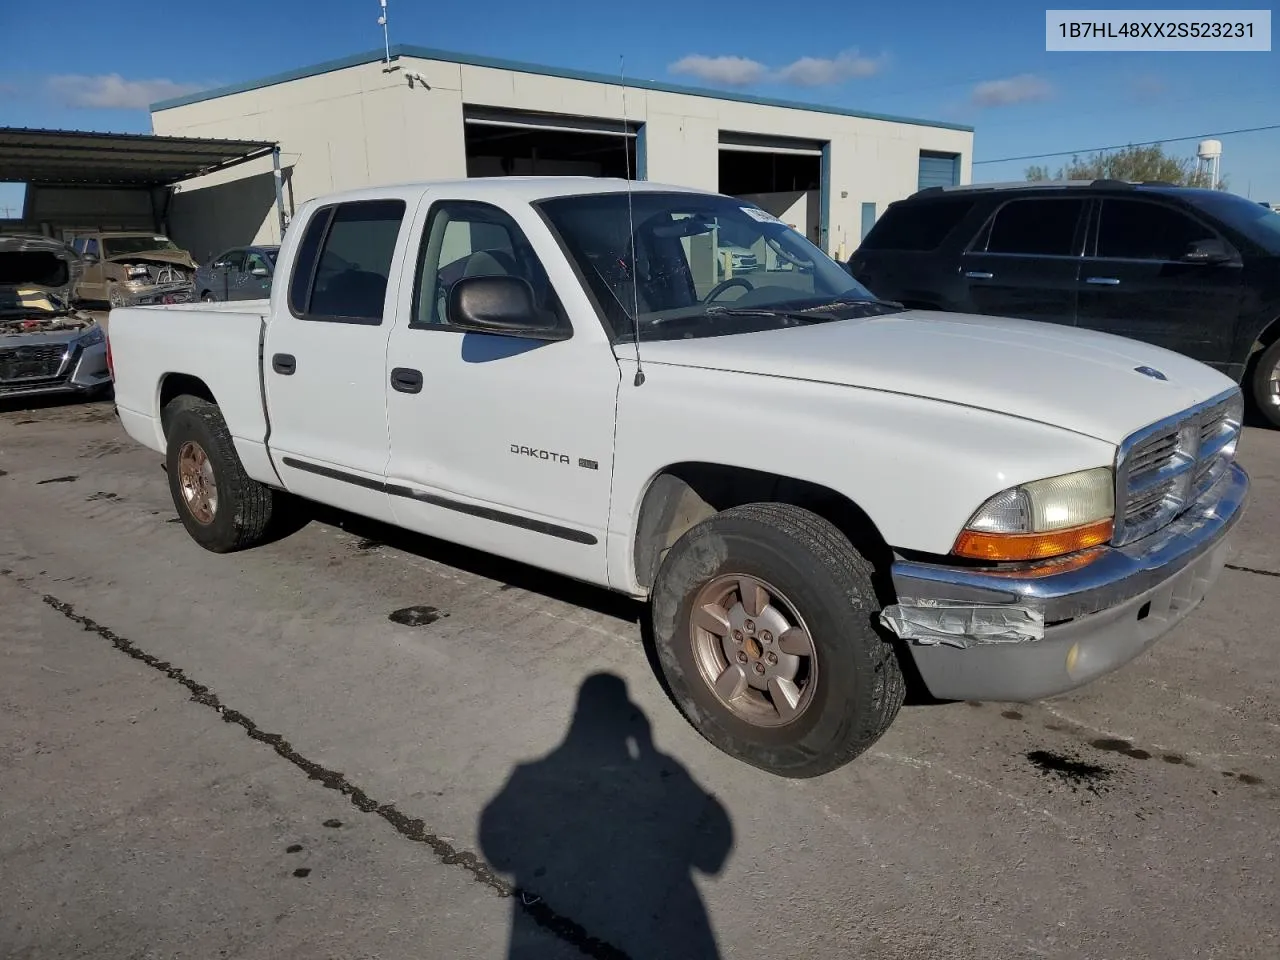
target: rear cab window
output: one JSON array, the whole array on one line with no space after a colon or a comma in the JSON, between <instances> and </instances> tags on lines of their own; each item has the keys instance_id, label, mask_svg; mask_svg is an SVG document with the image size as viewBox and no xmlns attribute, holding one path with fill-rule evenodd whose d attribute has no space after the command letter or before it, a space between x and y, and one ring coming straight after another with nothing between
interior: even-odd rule
<instances>
[{"instance_id":1,"label":"rear cab window","mask_svg":"<svg viewBox=\"0 0 1280 960\"><path fill-rule=\"evenodd\" d=\"M394 251L406 211L406 203L398 198L346 202L319 208L308 223L298 249L289 288L289 306L292 314L302 320L378 325L382 322Z\"/></svg>"}]
</instances>

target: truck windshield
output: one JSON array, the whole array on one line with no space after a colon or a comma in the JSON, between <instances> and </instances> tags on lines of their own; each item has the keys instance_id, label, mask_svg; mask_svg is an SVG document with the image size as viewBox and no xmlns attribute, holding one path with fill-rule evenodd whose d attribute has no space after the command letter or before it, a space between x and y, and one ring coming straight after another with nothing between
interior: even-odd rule
<instances>
[{"instance_id":1,"label":"truck windshield","mask_svg":"<svg viewBox=\"0 0 1280 960\"><path fill-rule=\"evenodd\" d=\"M104 237L102 241L104 257L108 258L124 255L135 254L160 250L176 250L180 249L166 236L153 235L133 236Z\"/></svg>"},{"instance_id":2,"label":"truck windshield","mask_svg":"<svg viewBox=\"0 0 1280 960\"><path fill-rule=\"evenodd\" d=\"M798 232L752 203L726 197L691 193L635 191L629 201L626 193L589 194L544 200L537 204L592 294L616 340L630 339L637 329L642 340L711 336L793 325L799 311L805 311L803 323L837 319L820 311L824 305L876 300L849 273Z\"/></svg>"}]
</instances>

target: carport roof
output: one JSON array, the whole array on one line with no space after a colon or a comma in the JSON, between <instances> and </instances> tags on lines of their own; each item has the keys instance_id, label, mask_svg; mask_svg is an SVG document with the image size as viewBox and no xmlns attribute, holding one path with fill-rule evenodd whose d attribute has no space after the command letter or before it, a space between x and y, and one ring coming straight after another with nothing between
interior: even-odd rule
<instances>
[{"instance_id":1,"label":"carport roof","mask_svg":"<svg viewBox=\"0 0 1280 960\"><path fill-rule=\"evenodd\" d=\"M272 153L277 144L270 142L6 127L0 127L0 181L44 184L111 185L146 187L165 186Z\"/></svg>"}]
</instances>

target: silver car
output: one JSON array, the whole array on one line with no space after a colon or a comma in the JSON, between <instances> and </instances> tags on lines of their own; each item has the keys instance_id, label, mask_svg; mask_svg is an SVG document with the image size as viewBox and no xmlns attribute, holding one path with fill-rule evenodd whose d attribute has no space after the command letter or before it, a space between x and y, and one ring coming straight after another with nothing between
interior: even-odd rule
<instances>
[{"instance_id":1,"label":"silver car","mask_svg":"<svg viewBox=\"0 0 1280 960\"><path fill-rule=\"evenodd\" d=\"M105 392L111 385L104 331L92 316L70 308L71 292L80 277L84 263L72 248L61 241L39 236L0 236L0 401L15 397L64 393L91 395Z\"/></svg>"}]
</instances>

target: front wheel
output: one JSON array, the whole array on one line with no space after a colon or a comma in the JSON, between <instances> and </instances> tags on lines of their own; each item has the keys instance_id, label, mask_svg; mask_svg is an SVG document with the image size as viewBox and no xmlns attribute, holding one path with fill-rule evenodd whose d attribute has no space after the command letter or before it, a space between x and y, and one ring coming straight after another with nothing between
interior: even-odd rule
<instances>
[{"instance_id":1,"label":"front wheel","mask_svg":"<svg viewBox=\"0 0 1280 960\"><path fill-rule=\"evenodd\" d=\"M1253 397L1260 413L1270 426L1280 428L1280 339L1265 350L1259 358L1253 373L1252 386Z\"/></svg>"},{"instance_id":2,"label":"front wheel","mask_svg":"<svg viewBox=\"0 0 1280 960\"><path fill-rule=\"evenodd\" d=\"M213 552L224 553L251 547L264 540L270 523L275 499L274 491L250 478L244 470L218 406L198 397L184 396L173 401L166 409L165 421L169 424L166 465L171 494L180 519L190 536L200 545Z\"/></svg>"},{"instance_id":3,"label":"front wheel","mask_svg":"<svg viewBox=\"0 0 1280 960\"><path fill-rule=\"evenodd\" d=\"M774 774L797 778L818 776L847 763L871 746L888 729L903 701L906 686L891 645L874 625L879 606L872 585L872 567L833 525L809 511L783 504L759 503L725 510L691 529L671 549L660 567L653 594L652 615L658 658L672 696L684 714L706 739L728 754Z\"/></svg>"}]
</instances>

